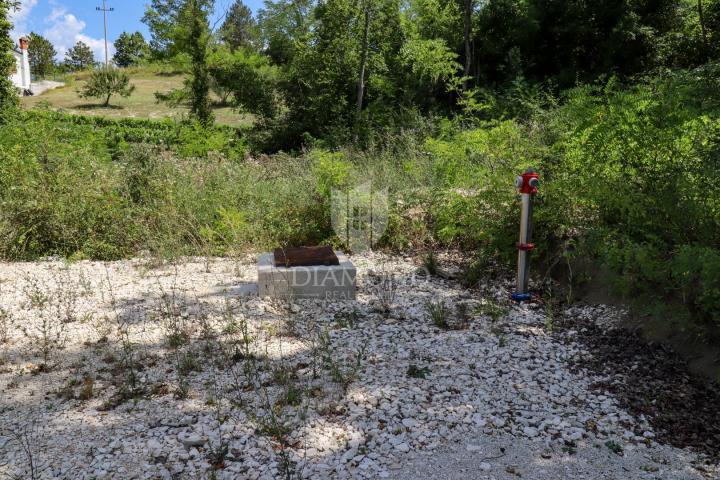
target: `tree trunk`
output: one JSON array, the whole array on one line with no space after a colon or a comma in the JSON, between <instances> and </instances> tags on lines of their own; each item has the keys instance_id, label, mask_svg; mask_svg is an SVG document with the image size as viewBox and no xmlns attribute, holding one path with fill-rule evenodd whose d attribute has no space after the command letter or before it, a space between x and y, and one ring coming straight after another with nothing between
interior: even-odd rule
<instances>
[{"instance_id":1,"label":"tree trunk","mask_svg":"<svg viewBox=\"0 0 720 480\"><path fill-rule=\"evenodd\" d=\"M707 54L707 46L708 48L707 39L707 33L704 20L704 16L702 0L698 0L697 6L698 12L699 21L701 32L703 49L704 49L703 55Z\"/></svg>"},{"instance_id":2,"label":"tree trunk","mask_svg":"<svg viewBox=\"0 0 720 480\"><path fill-rule=\"evenodd\" d=\"M473 0L464 0L464 38L465 54L464 77L471 77L472 59L471 37L472 23ZM470 81L466 80L466 84Z\"/></svg>"},{"instance_id":3,"label":"tree trunk","mask_svg":"<svg viewBox=\"0 0 720 480\"><path fill-rule=\"evenodd\" d=\"M368 42L371 14L369 4L369 0L366 0L364 11L364 26L361 50L361 59L358 78L357 89L357 95L356 116L355 120L356 132L360 122L362 110L365 86L365 76L368 54Z\"/></svg>"},{"instance_id":4,"label":"tree trunk","mask_svg":"<svg viewBox=\"0 0 720 480\"><path fill-rule=\"evenodd\" d=\"M110 106L109 105L109 104L111 97L112 93L108 94L104 105L106 107Z\"/></svg>"}]
</instances>

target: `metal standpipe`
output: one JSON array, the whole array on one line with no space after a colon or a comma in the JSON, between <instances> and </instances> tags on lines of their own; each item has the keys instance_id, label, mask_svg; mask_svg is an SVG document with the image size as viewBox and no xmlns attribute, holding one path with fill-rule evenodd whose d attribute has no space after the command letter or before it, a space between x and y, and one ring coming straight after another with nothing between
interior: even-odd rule
<instances>
[{"instance_id":1,"label":"metal standpipe","mask_svg":"<svg viewBox=\"0 0 720 480\"><path fill-rule=\"evenodd\" d=\"M539 176L532 168L528 168L524 174L516 178L516 186L519 190L522 199L520 229L519 241L516 246L518 250L517 283L517 290L511 297L517 301L527 301L531 300L532 296L528 289L529 267L530 253L536 246L531 242L532 236L532 225L533 203L534 197L537 192L539 184Z\"/></svg>"}]
</instances>

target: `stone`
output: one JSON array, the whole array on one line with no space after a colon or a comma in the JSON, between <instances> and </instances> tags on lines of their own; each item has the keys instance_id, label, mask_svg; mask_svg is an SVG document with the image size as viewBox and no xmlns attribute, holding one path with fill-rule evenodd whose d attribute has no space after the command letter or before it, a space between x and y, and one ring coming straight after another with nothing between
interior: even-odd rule
<instances>
[{"instance_id":1,"label":"stone","mask_svg":"<svg viewBox=\"0 0 720 480\"><path fill-rule=\"evenodd\" d=\"M395 447L395 449L399 451L399 452L406 453L410 451L410 446L405 442L398 444Z\"/></svg>"},{"instance_id":2,"label":"stone","mask_svg":"<svg viewBox=\"0 0 720 480\"><path fill-rule=\"evenodd\" d=\"M178 436L179 441L184 445L186 449L190 449L190 448L204 445L206 443L207 439L200 436L200 435L192 433L188 434L189 433L180 433Z\"/></svg>"},{"instance_id":3,"label":"stone","mask_svg":"<svg viewBox=\"0 0 720 480\"><path fill-rule=\"evenodd\" d=\"M335 251L339 261L339 265L302 266L288 268L275 266L273 253L266 253L259 256L258 263L258 291L260 297L271 297L289 300L300 299L341 300L354 300L356 295L356 280L357 270L350 260L340 251Z\"/></svg>"}]
</instances>

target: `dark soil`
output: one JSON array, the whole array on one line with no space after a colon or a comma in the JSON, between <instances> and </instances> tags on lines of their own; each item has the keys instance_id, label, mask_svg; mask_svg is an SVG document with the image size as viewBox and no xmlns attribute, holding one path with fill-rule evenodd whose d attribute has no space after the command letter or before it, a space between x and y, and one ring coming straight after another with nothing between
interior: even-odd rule
<instances>
[{"instance_id":1,"label":"dark soil","mask_svg":"<svg viewBox=\"0 0 720 480\"><path fill-rule=\"evenodd\" d=\"M604 379L595 383L593 387L599 390L611 392L629 413L638 417L643 414L655 429L657 441L681 448L690 447L707 455L714 461L720 460L720 385L690 373L686 362L667 345L645 341L640 333L619 328L611 329L601 328L590 321L564 317L556 327L556 332L566 341L578 341L591 353L590 357L578 361L575 367L586 369ZM565 334L570 330L575 330L578 334L571 337Z\"/></svg>"}]
</instances>

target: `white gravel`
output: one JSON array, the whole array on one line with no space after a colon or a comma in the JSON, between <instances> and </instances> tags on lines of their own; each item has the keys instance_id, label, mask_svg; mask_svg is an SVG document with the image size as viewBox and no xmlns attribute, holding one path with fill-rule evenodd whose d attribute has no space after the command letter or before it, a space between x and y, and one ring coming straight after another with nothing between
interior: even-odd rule
<instances>
[{"instance_id":1,"label":"white gravel","mask_svg":"<svg viewBox=\"0 0 720 480\"><path fill-rule=\"evenodd\" d=\"M532 478L703 479L692 466L697 457L691 452L657 444L647 420L624 413L611 394L589 389L596 379L586 372L570 373L569 362L590 354L578 344L562 344L547 333L544 310L508 303L509 283L500 281L471 292L450 281L416 275L417 267L410 258L369 255L352 257L359 270L359 295L354 302L298 301L288 305L247 296L256 275L253 255L242 259L190 259L175 265L154 265L149 261L0 263L0 323L9 324L9 341L0 345L0 474L29 478L28 449L38 478L183 478L280 479L285 464L303 478L487 479ZM425 312L426 301L444 299L454 312L457 304L466 304L470 317L468 329L444 331L435 327ZM390 313L383 313L378 276L391 271L399 283ZM136 384L145 392L114 407L111 402L136 369ZM190 341L176 348L169 346L168 335L174 330ZM48 344L50 368L40 368L42 344ZM492 320L488 305L501 305L509 312ZM134 359L142 368L128 369Z\"/></svg>"}]
</instances>

